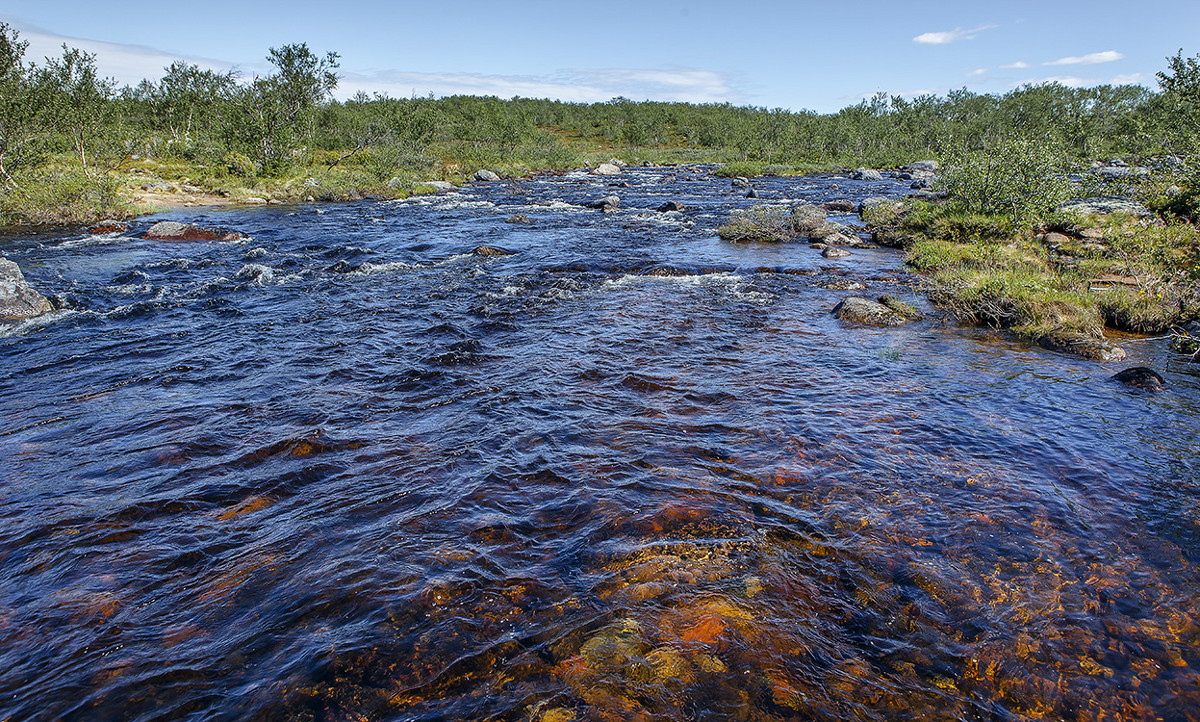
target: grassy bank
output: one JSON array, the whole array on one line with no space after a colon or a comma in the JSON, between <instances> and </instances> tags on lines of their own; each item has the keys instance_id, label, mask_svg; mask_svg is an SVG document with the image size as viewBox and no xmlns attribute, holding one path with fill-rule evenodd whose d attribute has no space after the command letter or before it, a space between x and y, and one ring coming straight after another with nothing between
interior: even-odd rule
<instances>
[{"instance_id":1,"label":"grassy bank","mask_svg":"<svg viewBox=\"0 0 1200 722\"><path fill-rule=\"evenodd\" d=\"M937 204L911 202L899 211L870 223L877 240L906 248L908 265L921 274L929 297L961 321L1009 329L1014 335L1054 348L1104 360L1118 356L1105 341L1106 330L1159 335L1200 317L1200 235L1194 225L1181 219L1120 214L1084 216L1053 212L1046 218L1020 223L1007 216L969 212L956 202Z\"/></svg>"}]
</instances>

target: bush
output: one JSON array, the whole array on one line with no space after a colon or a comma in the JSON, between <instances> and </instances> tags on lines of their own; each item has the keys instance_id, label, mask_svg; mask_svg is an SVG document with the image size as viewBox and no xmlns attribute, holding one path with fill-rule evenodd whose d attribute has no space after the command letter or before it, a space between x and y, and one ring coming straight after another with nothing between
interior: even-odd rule
<instances>
[{"instance_id":1,"label":"bush","mask_svg":"<svg viewBox=\"0 0 1200 722\"><path fill-rule=\"evenodd\" d=\"M727 178L742 177L748 178L758 176L763 174L765 166L761 163L749 162L733 162L721 166L714 171L714 175Z\"/></svg>"},{"instance_id":2,"label":"bush","mask_svg":"<svg viewBox=\"0 0 1200 722\"><path fill-rule=\"evenodd\" d=\"M0 195L0 219L5 223L17 223L34 225L53 224L59 225L88 223L105 218L119 218L131 215L131 210L119 195L119 184L107 175L89 176L80 170L48 172L23 177L19 186Z\"/></svg>"},{"instance_id":3,"label":"bush","mask_svg":"<svg viewBox=\"0 0 1200 722\"><path fill-rule=\"evenodd\" d=\"M247 155L237 152L229 152L223 157L222 162L227 172L232 175L251 182L255 181L257 173L256 164Z\"/></svg>"},{"instance_id":4,"label":"bush","mask_svg":"<svg viewBox=\"0 0 1200 722\"><path fill-rule=\"evenodd\" d=\"M793 239L796 234L790 210L785 207L760 205L747 210L735 211L728 223L718 228L718 234L722 239L737 242L748 241L771 242L784 242Z\"/></svg>"},{"instance_id":5,"label":"bush","mask_svg":"<svg viewBox=\"0 0 1200 722\"><path fill-rule=\"evenodd\" d=\"M959 150L953 153L942 171L942 183L967 212L1010 216L1015 223L1031 221L1048 214L1055 205L1069 196L1069 185L1064 173L1064 153L1049 142L1018 138L1004 141L987 150Z\"/></svg>"}]
</instances>

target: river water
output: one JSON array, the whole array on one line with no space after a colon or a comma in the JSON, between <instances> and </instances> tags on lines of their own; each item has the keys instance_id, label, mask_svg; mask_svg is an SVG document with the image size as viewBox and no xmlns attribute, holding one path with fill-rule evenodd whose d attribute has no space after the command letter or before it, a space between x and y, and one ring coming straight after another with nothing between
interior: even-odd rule
<instances>
[{"instance_id":1,"label":"river water","mask_svg":"<svg viewBox=\"0 0 1200 722\"><path fill-rule=\"evenodd\" d=\"M1086 362L947 321L924 302L897 251L865 248L833 261L804 245L725 244L713 232L734 207L903 192L903 184L831 177L761 179L756 202L700 169L650 168L607 179L581 175L473 185L459 192L403 201L173 212L160 217L238 228L248 241L171 243L139 239L151 218L122 234L48 233L0 238L0 250L65 309L0 331L0 719L628 720L1200 718L1200 460L1200 381L1170 357L1163 340L1127 339L1123 366ZM926 320L895 330L845 326L829 310L848 294L897 296L927 311ZM1165 375L1169 390L1152 395L1107 380L1125 365L1150 365ZM617 214L579 207L610 192L623 198ZM685 203L684 212L654 212L667 199ZM472 254L481 244L513 251L511 255ZM504 223L519 212L532 224Z\"/></svg>"}]
</instances>

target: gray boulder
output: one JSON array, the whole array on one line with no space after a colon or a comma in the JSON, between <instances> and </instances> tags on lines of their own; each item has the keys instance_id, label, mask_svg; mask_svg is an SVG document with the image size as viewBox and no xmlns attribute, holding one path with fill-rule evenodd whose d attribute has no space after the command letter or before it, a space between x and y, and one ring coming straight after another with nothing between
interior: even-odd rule
<instances>
[{"instance_id":1,"label":"gray boulder","mask_svg":"<svg viewBox=\"0 0 1200 722\"><path fill-rule=\"evenodd\" d=\"M474 178L476 181L487 182L500 180L500 176L491 170L481 169L474 174Z\"/></svg>"},{"instance_id":2,"label":"gray boulder","mask_svg":"<svg viewBox=\"0 0 1200 722\"><path fill-rule=\"evenodd\" d=\"M142 237L145 239L175 241L196 241L200 240L213 241L232 241L244 239L244 235L237 231L219 228L199 226L194 224L171 221L160 221L151 226Z\"/></svg>"},{"instance_id":3,"label":"gray boulder","mask_svg":"<svg viewBox=\"0 0 1200 722\"><path fill-rule=\"evenodd\" d=\"M922 160L911 163L905 167L906 170L913 171L938 172L940 166L937 160Z\"/></svg>"},{"instance_id":4,"label":"gray boulder","mask_svg":"<svg viewBox=\"0 0 1200 722\"><path fill-rule=\"evenodd\" d=\"M880 303L859 297L848 297L839 303L833 310L833 314L840 320L865 325L882 327L899 326L905 324L910 320L903 315Z\"/></svg>"},{"instance_id":5,"label":"gray boulder","mask_svg":"<svg viewBox=\"0 0 1200 722\"><path fill-rule=\"evenodd\" d=\"M454 184L447 181L431 180L421 181L420 185L430 186L434 188L439 192L448 192L458 190Z\"/></svg>"},{"instance_id":6,"label":"gray boulder","mask_svg":"<svg viewBox=\"0 0 1200 722\"><path fill-rule=\"evenodd\" d=\"M598 209L608 212L614 210L620 206L620 200L618 196L614 195L609 195L602 198L586 203L585 206L589 208Z\"/></svg>"},{"instance_id":7,"label":"gray boulder","mask_svg":"<svg viewBox=\"0 0 1200 722\"><path fill-rule=\"evenodd\" d=\"M1166 389L1166 384L1163 378L1155 371L1147 367L1132 367L1113 375L1110 379L1129 386L1152 392L1158 392Z\"/></svg>"},{"instance_id":8,"label":"gray boulder","mask_svg":"<svg viewBox=\"0 0 1200 722\"><path fill-rule=\"evenodd\" d=\"M607 176L616 175L621 173L620 167L611 163L601 163L593 172L594 174Z\"/></svg>"},{"instance_id":9,"label":"gray boulder","mask_svg":"<svg viewBox=\"0 0 1200 722\"><path fill-rule=\"evenodd\" d=\"M791 208L791 223L798 232L811 232L827 224L827 215L824 208L811 204L806 203Z\"/></svg>"},{"instance_id":10,"label":"gray boulder","mask_svg":"<svg viewBox=\"0 0 1200 722\"><path fill-rule=\"evenodd\" d=\"M1112 165L1093 168L1088 172L1101 178L1107 181L1120 181L1143 176L1147 176L1151 174L1151 169L1142 167L1135 167Z\"/></svg>"},{"instance_id":11,"label":"gray boulder","mask_svg":"<svg viewBox=\"0 0 1200 722\"><path fill-rule=\"evenodd\" d=\"M1143 205L1129 198L1118 196L1099 196L1095 197L1072 199L1059 204L1058 211L1084 216L1102 216L1120 213L1129 214L1142 218L1152 217L1153 213Z\"/></svg>"},{"instance_id":12,"label":"gray boulder","mask_svg":"<svg viewBox=\"0 0 1200 722\"><path fill-rule=\"evenodd\" d=\"M53 308L49 301L26 282L18 264L0 256L0 319L9 320L18 320L33 317L49 312Z\"/></svg>"},{"instance_id":13,"label":"gray boulder","mask_svg":"<svg viewBox=\"0 0 1200 722\"><path fill-rule=\"evenodd\" d=\"M842 248L834 246L827 246L822 251L822 256L827 259L835 259L848 257L852 255L851 252Z\"/></svg>"},{"instance_id":14,"label":"gray boulder","mask_svg":"<svg viewBox=\"0 0 1200 722\"><path fill-rule=\"evenodd\" d=\"M732 179L731 184L734 187L746 188L750 187L750 182L747 178L743 177L736 177Z\"/></svg>"},{"instance_id":15,"label":"gray boulder","mask_svg":"<svg viewBox=\"0 0 1200 722\"><path fill-rule=\"evenodd\" d=\"M879 181L883 180L883 176L878 170L863 168L858 168L851 172L850 176L852 180L869 181Z\"/></svg>"},{"instance_id":16,"label":"gray boulder","mask_svg":"<svg viewBox=\"0 0 1200 722\"><path fill-rule=\"evenodd\" d=\"M532 220L528 215L520 214L516 214L507 218L505 222L509 224L517 224L528 225L532 224Z\"/></svg>"}]
</instances>

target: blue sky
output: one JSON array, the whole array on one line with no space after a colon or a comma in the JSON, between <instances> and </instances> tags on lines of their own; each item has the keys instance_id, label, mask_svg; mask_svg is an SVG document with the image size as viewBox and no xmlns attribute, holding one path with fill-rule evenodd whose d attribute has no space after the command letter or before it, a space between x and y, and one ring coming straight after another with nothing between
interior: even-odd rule
<instances>
[{"instance_id":1,"label":"blue sky","mask_svg":"<svg viewBox=\"0 0 1200 722\"><path fill-rule=\"evenodd\" d=\"M0 17L30 42L28 60L58 54L62 42L95 53L101 71L123 83L161 77L163 67L178 58L223 71L235 66L245 77L270 71L264 60L268 48L303 41L316 52L336 51L342 56L340 98L361 90L395 96L465 94L559 98L572 101L604 101L615 97L706 102L831 112L881 91L899 95L938 94L965 87L976 92L1004 92L1020 85L1053 80L1075 86L1133 82L1156 88L1155 75L1180 48L1189 58L1200 53L1200 3L1196 0L1089 1L897 2L671 2L612 0L594 3L531 0L346 2L208 2L26 0L0 7Z\"/></svg>"}]
</instances>

